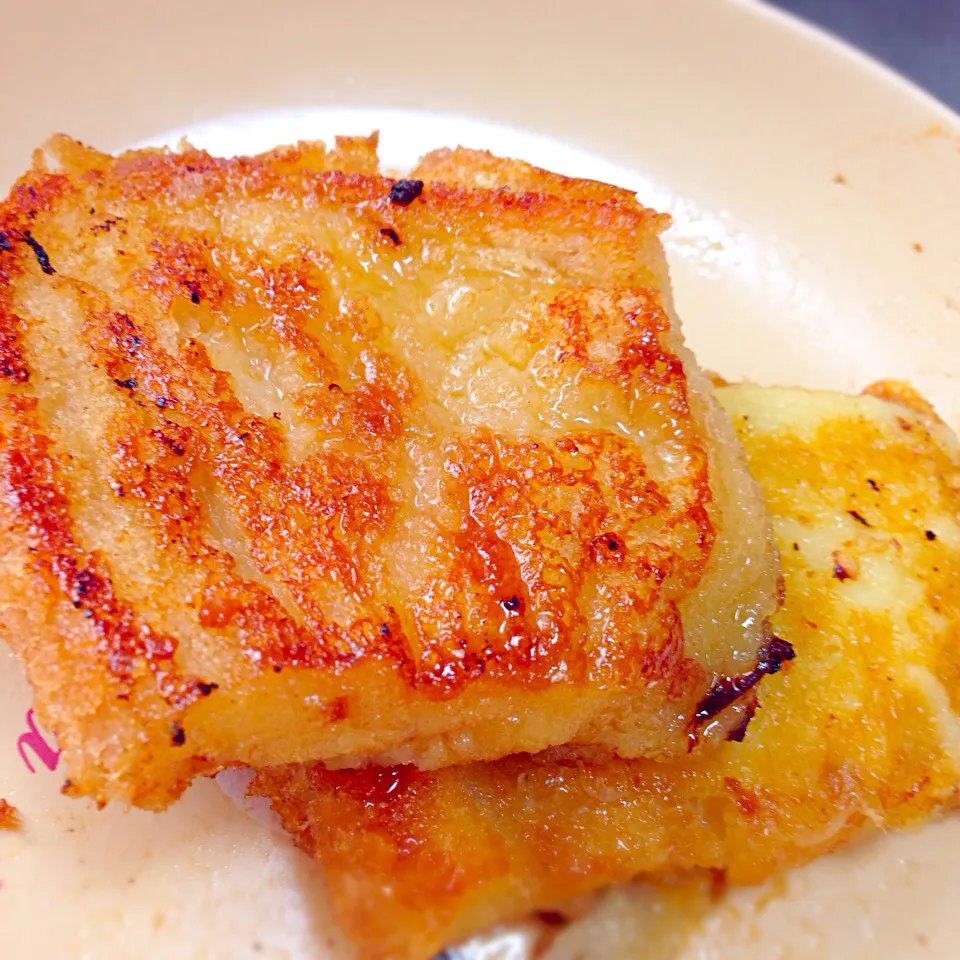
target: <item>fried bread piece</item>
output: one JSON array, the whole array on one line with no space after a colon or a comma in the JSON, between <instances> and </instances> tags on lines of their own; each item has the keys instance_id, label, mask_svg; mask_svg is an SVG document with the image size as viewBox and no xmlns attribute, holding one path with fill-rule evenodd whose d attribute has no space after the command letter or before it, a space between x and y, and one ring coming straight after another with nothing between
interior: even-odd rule
<instances>
[{"instance_id":1,"label":"fried bread piece","mask_svg":"<svg viewBox=\"0 0 960 960\"><path fill-rule=\"evenodd\" d=\"M410 762L430 767L572 742L572 749L642 755L684 753L716 704L707 698L718 676L755 672L776 592L777 563L768 519L732 433L672 319L659 216L620 192L519 193L385 179L370 172L374 141L342 141L333 152L308 143L252 158L216 159L198 150L131 152L115 158L55 137L0 209L0 551L0 618L4 638L23 659L41 718L58 735L72 793L161 808L195 776L232 764Z\"/></svg>"},{"instance_id":2,"label":"fried bread piece","mask_svg":"<svg viewBox=\"0 0 960 960\"><path fill-rule=\"evenodd\" d=\"M261 771L252 791L268 797L299 845L322 862L339 919L363 958L419 959L490 925L563 902L636 875L702 868L722 870L733 884L751 883L835 849L868 830L916 825L957 800L960 768L960 452L956 437L916 397L893 385L874 391L880 398L738 385L717 391L738 430L772 513L783 557L785 604L772 620L776 635L796 650L796 660L761 686L758 711L741 742L727 742L675 762L615 760L599 764L526 756L426 773L409 767L336 772L311 764Z\"/></svg>"}]
</instances>

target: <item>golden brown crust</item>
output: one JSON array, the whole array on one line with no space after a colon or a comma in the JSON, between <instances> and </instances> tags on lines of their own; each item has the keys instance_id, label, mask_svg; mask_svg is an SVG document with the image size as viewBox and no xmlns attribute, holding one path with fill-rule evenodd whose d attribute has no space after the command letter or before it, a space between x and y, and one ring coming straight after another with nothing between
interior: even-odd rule
<instances>
[{"instance_id":1,"label":"golden brown crust","mask_svg":"<svg viewBox=\"0 0 960 960\"><path fill-rule=\"evenodd\" d=\"M36 415L36 399L8 394L0 399L0 471L4 496L0 509L7 560L13 563L21 552L28 560L19 579L8 585L3 621L14 647L22 653L28 677L39 693L38 711L48 725L61 731L61 747L85 756L123 753L123 768L152 762L154 749L138 741L155 737L166 747L177 739L177 719L193 702L209 694L210 685L199 678L182 675L175 662L177 639L145 624L130 604L118 598L107 561L99 554L81 549L75 540L69 500L59 476L58 467ZM211 768L200 757L169 755L161 773L181 790L194 775ZM122 746L108 743L114 718L142 710L138 723L144 734ZM50 623L44 645L17 642L18 635L29 639L37 621ZM145 778L131 789L134 803L157 787L152 778ZM82 727L76 724L76 710L86 709L94 715Z\"/></svg>"},{"instance_id":2,"label":"golden brown crust","mask_svg":"<svg viewBox=\"0 0 960 960\"><path fill-rule=\"evenodd\" d=\"M501 189L517 193L545 193L572 199L603 201L635 202L635 195L632 191L598 181L563 176L519 160L499 157L487 151L459 147L438 149L423 156L410 175L425 181L476 188Z\"/></svg>"},{"instance_id":3,"label":"golden brown crust","mask_svg":"<svg viewBox=\"0 0 960 960\"><path fill-rule=\"evenodd\" d=\"M667 281L658 232L666 221L619 190L558 179L567 196L429 184L421 190L370 173L375 141L341 141L333 152L310 143L226 161L197 150L130 152L114 158L57 137L0 209L0 371L9 393L0 411L9 577L0 585L4 636L26 663L41 716L59 736L74 793L162 807L196 774L240 762L258 765L321 757L343 765L378 758L438 765L562 743L637 754L685 751L697 705L715 678L756 657L760 627L684 631L684 610L737 513L751 512L750 498L713 495L710 457L744 473L734 446L698 413L710 399L691 391L680 338L658 292ZM761 536L753 547L756 583L740 564L723 579L724 592L746 605L772 608L773 559ZM82 682L66 682L77 655Z\"/></svg>"},{"instance_id":4,"label":"golden brown crust","mask_svg":"<svg viewBox=\"0 0 960 960\"><path fill-rule=\"evenodd\" d=\"M889 380L881 380L870 384L864 388L863 393L894 404L899 404L933 419L939 419L932 405L909 384L903 381Z\"/></svg>"},{"instance_id":5,"label":"golden brown crust","mask_svg":"<svg viewBox=\"0 0 960 960\"><path fill-rule=\"evenodd\" d=\"M302 141L293 146L280 146L260 156L261 161L269 164L279 170L309 170L317 172L336 170L352 174L375 175L379 174L378 133L365 137L336 136L334 149L329 149L320 141Z\"/></svg>"},{"instance_id":6,"label":"golden brown crust","mask_svg":"<svg viewBox=\"0 0 960 960\"><path fill-rule=\"evenodd\" d=\"M641 873L666 874L692 868L719 869L732 883L750 883L837 849L865 830L912 826L960 799L960 447L939 421L918 409L862 398L745 386L721 390L771 507L783 554L786 602L771 623L781 643L789 641L798 655L760 688L757 715L746 732L734 730L733 740L680 761L616 760L590 764L557 751L435 771L406 768L330 772L319 765L294 765L261 771L252 790L268 797L298 844L324 864L336 913L365 960L423 960L461 938L535 909L550 907ZM857 573L838 577L833 558L839 550Z\"/></svg>"}]
</instances>

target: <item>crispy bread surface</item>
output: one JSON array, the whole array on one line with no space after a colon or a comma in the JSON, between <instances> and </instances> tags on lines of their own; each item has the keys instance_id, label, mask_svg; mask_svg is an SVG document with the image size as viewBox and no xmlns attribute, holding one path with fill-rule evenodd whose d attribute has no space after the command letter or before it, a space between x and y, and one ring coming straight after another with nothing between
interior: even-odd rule
<instances>
[{"instance_id":1,"label":"crispy bread surface","mask_svg":"<svg viewBox=\"0 0 960 960\"><path fill-rule=\"evenodd\" d=\"M299 845L323 863L339 920L365 960L425 960L443 947L501 921L550 907L640 874L663 875L694 868L716 869L734 883L751 883L836 849L866 831L917 825L957 800L960 767L960 445L922 402L896 384L861 397L741 385L720 390L772 512L783 558L785 604L772 620L776 635L794 646L796 658L760 687L757 715L734 739L675 762L616 760L593 764L543 754L426 772L407 767L360 771L329 771L318 765L294 765L261 772L253 791L268 797Z\"/></svg>"},{"instance_id":2,"label":"crispy bread surface","mask_svg":"<svg viewBox=\"0 0 960 960\"><path fill-rule=\"evenodd\" d=\"M569 743L576 753L684 754L711 718L715 684L728 674L754 674L767 640L763 623L775 604L777 565L766 515L731 434L672 317L660 232L667 221L622 191L513 167L516 190L384 178L376 174L375 141L343 139L331 150L309 143L250 158L216 159L199 150L131 152L111 158L61 136L51 141L0 209L0 550L0 621L4 638L23 659L41 718L58 735L72 793L162 808L194 777L233 764L412 762L427 768ZM740 722L732 707L720 722Z\"/></svg>"}]
</instances>

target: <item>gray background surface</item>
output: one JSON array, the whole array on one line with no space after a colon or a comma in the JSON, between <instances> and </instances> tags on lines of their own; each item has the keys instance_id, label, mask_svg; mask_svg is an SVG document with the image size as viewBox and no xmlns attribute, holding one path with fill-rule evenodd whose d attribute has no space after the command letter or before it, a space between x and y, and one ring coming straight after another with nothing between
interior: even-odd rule
<instances>
[{"instance_id":1,"label":"gray background surface","mask_svg":"<svg viewBox=\"0 0 960 960\"><path fill-rule=\"evenodd\" d=\"M877 58L922 86L956 110L960 110L960 0L769 0L774 4L819 25Z\"/></svg>"}]
</instances>

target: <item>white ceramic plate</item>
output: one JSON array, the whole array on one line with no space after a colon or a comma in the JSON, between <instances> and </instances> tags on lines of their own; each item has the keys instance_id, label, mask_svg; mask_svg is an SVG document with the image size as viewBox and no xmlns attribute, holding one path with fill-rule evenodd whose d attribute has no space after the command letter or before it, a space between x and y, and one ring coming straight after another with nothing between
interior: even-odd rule
<instances>
[{"instance_id":1,"label":"white ceramic plate","mask_svg":"<svg viewBox=\"0 0 960 960\"><path fill-rule=\"evenodd\" d=\"M232 153L301 137L383 129L386 161L399 167L430 147L460 142L521 156L564 171L618 180L676 217L668 242L680 314L702 362L731 378L854 389L882 376L908 378L960 427L960 119L928 97L853 51L757 3L734 0L562 0L548 4L493 0L466 5L433 0L342 3L174 0L160 4L113 0L50 0L42 6L5 2L0 179L4 188L29 162L30 151L53 131L65 131L107 150L190 132L196 142ZM92 808L60 797L56 755L29 731L29 693L11 656L0 651L0 794L21 808L24 830L0 833L0 951L4 958L326 958L338 955L323 907L322 883L311 863L237 809L212 782L198 783L176 807L162 815ZM955 958L960 926L951 891L960 888L960 820L952 819L910 836L891 836L813 865L763 889L738 893L656 948L658 958ZM652 908L642 894L605 905L610 917Z\"/></svg>"}]
</instances>

